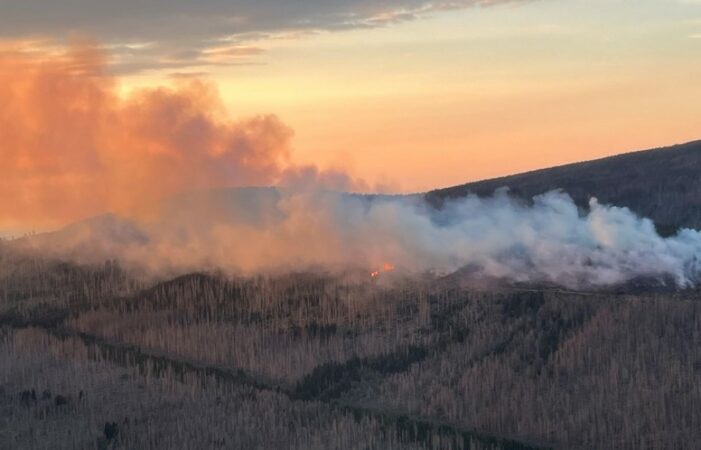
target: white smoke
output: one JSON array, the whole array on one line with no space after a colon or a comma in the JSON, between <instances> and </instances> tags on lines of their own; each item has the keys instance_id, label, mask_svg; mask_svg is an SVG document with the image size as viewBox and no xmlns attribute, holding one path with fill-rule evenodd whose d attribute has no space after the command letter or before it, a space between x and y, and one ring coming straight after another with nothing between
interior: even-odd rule
<instances>
[{"instance_id":1,"label":"white smoke","mask_svg":"<svg viewBox=\"0 0 701 450\"><path fill-rule=\"evenodd\" d=\"M195 194L177 199L165 205L153 221L137 223L111 217L75 226L61 232L35 239L34 245L77 258L120 258L125 262L152 270L186 271L217 269L239 273L263 271L308 270L323 267L329 270L364 269L372 270L388 261L403 272L447 274L467 267L475 275L521 282L546 282L574 288L615 285L640 277L671 278L680 288L694 285L701 275L701 232L685 229L668 238L659 237L651 220L635 216L629 209L602 205L592 198L588 212L581 212L567 194L555 190L536 197L529 204L513 199L504 189L487 198L472 196L447 202L440 210L430 207L421 196L401 197L367 197L323 191L287 191L271 189L245 189Z\"/></svg>"}]
</instances>

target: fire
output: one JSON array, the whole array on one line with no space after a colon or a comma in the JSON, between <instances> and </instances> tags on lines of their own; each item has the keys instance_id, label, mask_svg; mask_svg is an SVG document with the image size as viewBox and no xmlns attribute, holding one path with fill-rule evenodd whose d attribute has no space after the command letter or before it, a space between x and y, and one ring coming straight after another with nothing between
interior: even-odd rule
<instances>
[{"instance_id":1,"label":"fire","mask_svg":"<svg viewBox=\"0 0 701 450\"><path fill-rule=\"evenodd\" d=\"M380 269L375 271L371 272L371 278L375 278L379 277L382 273L394 271L395 270L395 266L393 264L385 262Z\"/></svg>"}]
</instances>

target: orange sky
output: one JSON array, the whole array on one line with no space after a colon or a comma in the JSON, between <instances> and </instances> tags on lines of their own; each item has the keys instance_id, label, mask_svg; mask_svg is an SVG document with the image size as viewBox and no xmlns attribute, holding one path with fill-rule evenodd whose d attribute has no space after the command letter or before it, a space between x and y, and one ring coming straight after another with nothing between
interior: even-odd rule
<instances>
[{"instance_id":1,"label":"orange sky","mask_svg":"<svg viewBox=\"0 0 701 450\"><path fill-rule=\"evenodd\" d=\"M193 187L272 183L309 177L341 188L412 192L622 152L701 139L701 2L690 0L641 0L633 3L604 0L515 1L481 8L466 0L462 9L434 10L415 0L402 0L405 9L392 9L382 1L357 4L361 24L336 23L332 3L309 29L280 22L274 8L259 17L253 13L274 4L239 1L253 12L249 20L237 19L244 31L191 42L170 31L186 25L195 36L202 25L159 22L152 34L132 38L150 19L137 11L112 24L94 10L75 22L45 23L18 7L17 17L0 34L3 42L23 42L23 49L46 60L41 70L18 64L4 50L0 67L7 102L0 110L3 122L1 159L6 171L0 187L3 197L25 199L0 211L0 226L19 228L43 222L57 224L100 209L85 203L120 208L132 201L120 194L129 188L156 197ZM99 69L116 74L98 82L64 78L63 41L75 33L86 35L103 47L101 54L112 64ZM235 133L244 133L269 114L275 122L255 136L246 144L265 158L252 160L237 152ZM72 196L61 206L55 200L69 180L101 195ZM85 104L77 118L57 102L72 98L76 85ZM182 129L181 116L196 117L209 127L203 135ZM231 164L244 164L231 183L219 168L224 154ZM162 155L176 170L162 179ZM45 212L26 215L28 201ZM47 77L66 81L46 90ZM309 0L304 14L322 7ZM186 133L185 142L173 142L174 133ZM110 177L114 184L100 186L100 177ZM154 175L161 183L144 182ZM106 132L117 116L116 129Z\"/></svg>"},{"instance_id":2,"label":"orange sky","mask_svg":"<svg viewBox=\"0 0 701 450\"><path fill-rule=\"evenodd\" d=\"M367 190L371 188L339 171L321 170L315 165L296 164L290 159L292 130L274 115L258 115L239 120L231 117L225 109L215 84L201 79L184 79L162 86L134 89L127 93L119 93L119 79L107 73L107 54L90 42L77 42L69 48L48 55L22 43L6 44L0 51L0 139L3 147L0 159L0 226L7 228L50 228L105 212L133 215L155 214L161 200L190 191L238 186L317 185L336 190Z\"/></svg>"},{"instance_id":3,"label":"orange sky","mask_svg":"<svg viewBox=\"0 0 701 450\"><path fill-rule=\"evenodd\" d=\"M217 81L228 108L234 115L273 111L295 131L293 157L296 161L344 168L372 182L382 182L402 191L416 191L628 151L673 144L701 138L698 122L701 109L701 3L644 0L640 2L580 1L566 0L438 13L429 18L371 30L363 29L256 43L266 49L256 65L209 69L210 77ZM131 84L156 83L158 73L130 77Z\"/></svg>"}]
</instances>

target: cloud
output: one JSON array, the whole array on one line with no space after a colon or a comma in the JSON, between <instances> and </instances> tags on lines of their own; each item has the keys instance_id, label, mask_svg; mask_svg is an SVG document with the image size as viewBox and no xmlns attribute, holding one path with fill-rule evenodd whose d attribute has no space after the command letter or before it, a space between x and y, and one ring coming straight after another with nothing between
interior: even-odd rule
<instances>
[{"instance_id":1,"label":"cloud","mask_svg":"<svg viewBox=\"0 0 701 450\"><path fill-rule=\"evenodd\" d=\"M53 226L102 212L115 211L133 214L148 210L162 199L186 191L234 186L309 183L348 187L357 182L340 171L325 172L314 167L297 167L290 164L290 140L294 132L274 115L262 115L237 121L227 115L214 85L193 77L176 77L172 86L141 89L125 97L118 96L118 79L105 73L107 55L90 42L74 44L67 52L30 52L22 45L0 47L0 141L2 145L0 158L0 227Z\"/></svg>"},{"instance_id":2,"label":"cloud","mask_svg":"<svg viewBox=\"0 0 701 450\"><path fill-rule=\"evenodd\" d=\"M244 52L220 53L215 61L200 58L203 54L220 47L223 42L236 46L282 34L287 36L323 30L339 30L352 28L375 27L416 19L434 11L527 2L533 0L456 0L448 2L429 2L425 0L231 0L126 0L118 2L107 0L0 0L1 20L0 37L11 38L38 36L64 37L74 33L89 35L121 47L116 64L120 73L160 67L172 68L230 63L237 64L254 54ZM176 61L171 57L176 54L182 56ZM122 56L128 59L120 65Z\"/></svg>"}]
</instances>

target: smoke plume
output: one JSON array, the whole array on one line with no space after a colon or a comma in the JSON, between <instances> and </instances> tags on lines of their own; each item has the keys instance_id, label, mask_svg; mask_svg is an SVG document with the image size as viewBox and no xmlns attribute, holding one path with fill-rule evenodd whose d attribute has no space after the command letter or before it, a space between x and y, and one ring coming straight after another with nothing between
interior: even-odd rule
<instances>
[{"instance_id":1,"label":"smoke plume","mask_svg":"<svg viewBox=\"0 0 701 450\"><path fill-rule=\"evenodd\" d=\"M636 217L629 209L602 205L592 198L588 212L580 211L567 194L555 191L535 197L530 205L514 199L504 190L489 198L468 197L447 203L441 210L434 209L420 196L398 197L370 197L317 190L307 191L249 188L195 193L178 197L162 207L160 216L155 221L141 222L106 216L72 226L58 233L36 237L33 242L42 251L86 261L116 258L152 273L179 273L197 270L223 270L229 273L320 270L336 272L358 269L373 272L389 265L399 273L412 274L431 273L441 275L467 269L475 277L508 280L512 282L546 282L574 288L615 285L640 277L668 280L680 287L695 285L701 273L701 232L686 229L669 238L659 237L651 220Z\"/></svg>"},{"instance_id":2,"label":"smoke plume","mask_svg":"<svg viewBox=\"0 0 701 450\"><path fill-rule=\"evenodd\" d=\"M129 215L149 213L158 201L176 194L193 190L236 186L304 183L346 189L367 187L342 172L325 172L313 167L295 167L290 164L290 139L293 132L272 114L236 121L228 116L213 85L198 79L176 81L174 86L143 89L120 97L118 80L105 72L107 56L92 43L84 42L63 50L37 52L22 43L5 44L0 49L0 182L0 227L51 227L104 212L115 211Z\"/></svg>"},{"instance_id":3,"label":"smoke plume","mask_svg":"<svg viewBox=\"0 0 701 450\"><path fill-rule=\"evenodd\" d=\"M299 167L290 164L290 129L274 116L261 116L239 121L229 118L212 84L189 79L174 86L139 90L125 97L118 94L118 81L104 73L105 55L87 43L56 54L32 53L25 48L5 46L0 55L0 226L36 224L52 226L95 215L58 231L21 240L17 245L57 257L88 263L115 258L146 273L176 273L197 270L222 270L232 273L323 269L333 271L363 270L376 276L389 268L406 274L426 273L445 274L462 270L478 276L522 282L547 282L572 287L613 285L643 276L672 280L681 287L696 284L701 270L701 232L686 229L669 238L659 237L652 222L638 217L628 209L602 205L593 199L587 212L580 211L564 192L550 192L534 198L530 205L514 200L504 190L489 198L468 197L446 203L439 211L427 204L422 196L389 197L345 194L337 192L369 188L341 171L322 171L313 166ZM231 188L249 186L283 185L287 188Z\"/></svg>"}]
</instances>

